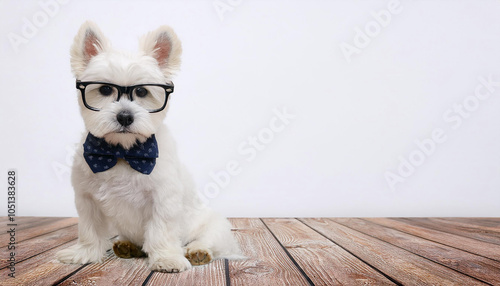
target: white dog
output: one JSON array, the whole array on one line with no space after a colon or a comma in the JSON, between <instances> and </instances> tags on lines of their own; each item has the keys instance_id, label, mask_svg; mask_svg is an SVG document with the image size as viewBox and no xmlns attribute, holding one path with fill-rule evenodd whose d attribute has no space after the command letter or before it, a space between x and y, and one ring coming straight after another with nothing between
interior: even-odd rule
<instances>
[{"instance_id":1,"label":"white dog","mask_svg":"<svg viewBox=\"0 0 500 286\"><path fill-rule=\"evenodd\" d=\"M119 241L115 241L113 248L119 257L131 257L148 256L150 268L155 271L176 272L187 270L193 265L205 264L216 258L239 258L239 248L231 233L231 225L226 219L215 214L201 203L190 176L177 157L174 140L163 123L169 94L173 92L172 76L179 68L182 49L180 41L170 27L163 26L147 34L140 39L139 53L132 54L114 50L95 24L87 22L82 25L71 48L71 68L77 80L79 103L86 130L74 161L72 179L79 218L79 236L77 244L57 253L57 258L64 263L82 264L101 261L105 253L112 245L110 238L119 234Z\"/></svg>"}]
</instances>

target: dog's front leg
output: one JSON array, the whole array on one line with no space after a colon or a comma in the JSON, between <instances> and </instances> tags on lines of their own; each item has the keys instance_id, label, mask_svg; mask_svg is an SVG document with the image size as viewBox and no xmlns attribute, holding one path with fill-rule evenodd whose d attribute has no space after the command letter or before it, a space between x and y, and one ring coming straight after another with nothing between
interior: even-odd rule
<instances>
[{"instance_id":1,"label":"dog's front leg","mask_svg":"<svg viewBox=\"0 0 500 286\"><path fill-rule=\"evenodd\" d=\"M94 262L101 262L104 253L111 247L111 243L108 238L108 225L104 216L91 197L87 195L80 195L76 194L75 200L79 216L78 231L78 240L77 244L58 252L56 256L58 260L64 263L75 264L84 264Z\"/></svg>"},{"instance_id":2,"label":"dog's front leg","mask_svg":"<svg viewBox=\"0 0 500 286\"><path fill-rule=\"evenodd\" d=\"M150 268L154 271L169 272L180 272L191 268L191 264L184 256L184 254L181 241L179 237L179 227L177 223L168 222L158 214L154 214L146 229L145 238L143 249L148 255Z\"/></svg>"}]
</instances>

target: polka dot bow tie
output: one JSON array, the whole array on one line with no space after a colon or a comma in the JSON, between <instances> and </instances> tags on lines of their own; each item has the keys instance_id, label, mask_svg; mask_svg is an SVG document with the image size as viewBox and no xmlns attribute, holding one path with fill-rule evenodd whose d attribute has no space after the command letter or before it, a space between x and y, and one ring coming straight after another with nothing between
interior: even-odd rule
<instances>
[{"instance_id":1,"label":"polka dot bow tie","mask_svg":"<svg viewBox=\"0 0 500 286\"><path fill-rule=\"evenodd\" d=\"M122 158L126 160L129 165L135 170L148 176L154 168L159 154L156 140L154 134L143 143L139 143L139 142L130 149L126 150L119 145L114 146L107 143L103 138L99 138L89 133L83 146L84 148L84 157L91 170L95 173L107 171L116 165L118 158Z\"/></svg>"}]
</instances>

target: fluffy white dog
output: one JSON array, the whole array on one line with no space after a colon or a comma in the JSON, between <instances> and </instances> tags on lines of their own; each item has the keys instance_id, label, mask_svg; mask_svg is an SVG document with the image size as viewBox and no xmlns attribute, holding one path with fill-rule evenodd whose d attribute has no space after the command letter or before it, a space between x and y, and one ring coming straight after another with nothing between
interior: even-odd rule
<instances>
[{"instance_id":1,"label":"fluffy white dog","mask_svg":"<svg viewBox=\"0 0 500 286\"><path fill-rule=\"evenodd\" d=\"M57 253L57 258L64 263L82 264L101 261L106 251L112 247L111 236L120 235L112 248L119 257L148 256L150 268L155 271L176 272L187 270L193 265L205 264L216 258L239 258L239 248L231 233L231 225L226 219L215 214L200 202L192 180L185 167L178 160L174 140L163 123L169 94L173 92L172 76L179 68L182 49L180 41L170 27L164 25L140 38L139 52L134 54L114 50L95 24L87 22L82 25L71 48L71 68L77 80L79 103L86 130L74 160L72 179L79 218L79 236L77 244Z\"/></svg>"}]
</instances>

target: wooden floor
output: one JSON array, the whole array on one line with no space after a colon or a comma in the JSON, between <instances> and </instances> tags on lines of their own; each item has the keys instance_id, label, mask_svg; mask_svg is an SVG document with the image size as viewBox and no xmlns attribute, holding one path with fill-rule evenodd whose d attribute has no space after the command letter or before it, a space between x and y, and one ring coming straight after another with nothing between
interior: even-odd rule
<instances>
[{"instance_id":1,"label":"wooden floor","mask_svg":"<svg viewBox=\"0 0 500 286\"><path fill-rule=\"evenodd\" d=\"M240 261L217 260L205 266L198 266L188 271L177 274L150 272L145 259L119 259L109 250L103 263L83 265L64 265L55 260L55 252L77 243L77 218L16 217L16 255L15 278L9 278L8 258L10 251L6 249L10 236L7 218L3 216L0 220L0 242L1 246L0 285L242 285L470 285L500 285L500 218L299 218L229 219L234 227L234 234L248 259Z\"/></svg>"}]
</instances>

